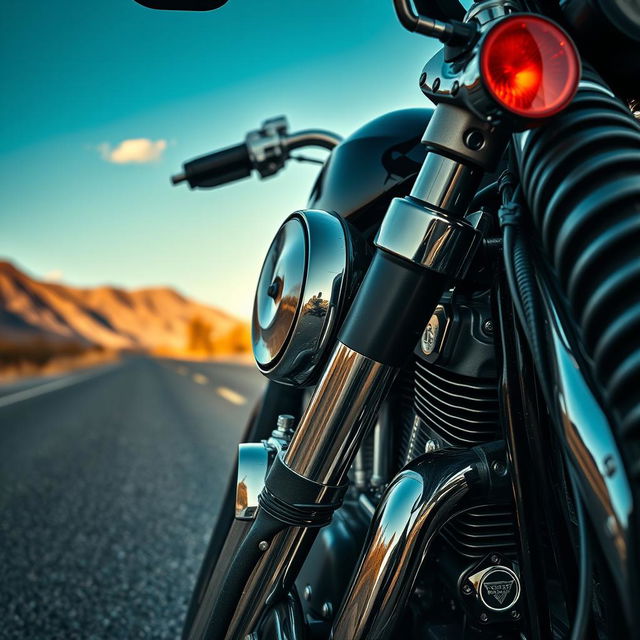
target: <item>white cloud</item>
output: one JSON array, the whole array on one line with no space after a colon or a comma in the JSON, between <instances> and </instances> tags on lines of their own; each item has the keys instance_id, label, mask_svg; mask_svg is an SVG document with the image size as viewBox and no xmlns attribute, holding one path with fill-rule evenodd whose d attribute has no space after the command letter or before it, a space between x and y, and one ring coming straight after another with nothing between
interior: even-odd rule
<instances>
[{"instance_id":1,"label":"white cloud","mask_svg":"<svg viewBox=\"0 0 640 640\"><path fill-rule=\"evenodd\" d=\"M59 269L55 269L48 272L44 275L44 279L46 282L57 283L63 280L63 271Z\"/></svg>"},{"instance_id":2,"label":"white cloud","mask_svg":"<svg viewBox=\"0 0 640 640\"><path fill-rule=\"evenodd\" d=\"M97 148L104 160L113 163L120 164L139 163L137 164L153 162L159 160L167 146L167 141L162 139L154 141L146 138L126 139L113 147L108 143L99 144Z\"/></svg>"}]
</instances>

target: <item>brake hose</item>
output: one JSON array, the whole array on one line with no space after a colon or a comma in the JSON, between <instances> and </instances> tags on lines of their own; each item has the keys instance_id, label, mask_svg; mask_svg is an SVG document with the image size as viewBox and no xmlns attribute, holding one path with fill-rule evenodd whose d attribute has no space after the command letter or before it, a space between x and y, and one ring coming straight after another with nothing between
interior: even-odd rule
<instances>
[{"instance_id":1,"label":"brake hose","mask_svg":"<svg viewBox=\"0 0 640 640\"><path fill-rule=\"evenodd\" d=\"M569 476L574 498L579 538L579 581L577 598L570 640L582 640L586 635L591 605L592 593L592 565L587 523L584 512L584 508L575 475L575 471L569 464Z\"/></svg>"}]
</instances>

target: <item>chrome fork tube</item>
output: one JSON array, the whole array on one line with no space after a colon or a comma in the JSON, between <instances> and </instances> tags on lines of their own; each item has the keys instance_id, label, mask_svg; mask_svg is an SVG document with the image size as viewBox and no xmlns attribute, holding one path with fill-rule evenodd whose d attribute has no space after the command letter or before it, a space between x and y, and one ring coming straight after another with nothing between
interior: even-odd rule
<instances>
[{"instance_id":1,"label":"chrome fork tube","mask_svg":"<svg viewBox=\"0 0 640 640\"><path fill-rule=\"evenodd\" d=\"M322 484L341 484L362 441L364 434L377 414L379 405L395 374L395 369L360 354L339 342L320 382L300 422L285 456L285 463L295 472Z\"/></svg>"},{"instance_id":2,"label":"chrome fork tube","mask_svg":"<svg viewBox=\"0 0 640 640\"><path fill-rule=\"evenodd\" d=\"M321 484L338 485L342 483L366 432L376 415L396 372L395 368L374 361L354 351L342 343L338 343L287 450L284 462L294 472ZM295 577L299 566L315 537L317 529L296 527L284 530L274 538L250 577L225 636L226 640L244 639L255 629L265 608L281 594Z\"/></svg>"}]
</instances>

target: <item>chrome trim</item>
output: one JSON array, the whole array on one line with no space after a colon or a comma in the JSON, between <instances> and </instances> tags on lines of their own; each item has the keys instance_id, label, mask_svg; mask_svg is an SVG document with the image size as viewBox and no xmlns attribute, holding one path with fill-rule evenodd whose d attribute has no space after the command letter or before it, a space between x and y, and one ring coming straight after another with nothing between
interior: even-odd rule
<instances>
[{"instance_id":1,"label":"chrome trim","mask_svg":"<svg viewBox=\"0 0 640 640\"><path fill-rule=\"evenodd\" d=\"M263 178L276 174L284 167L286 161L290 156L290 151L305 147L318 147L331 150L342 141L341 135L325 130L305 130L293 133L288 132L289 125L286 116L278 116L264 121L259 129L253 130L246 135L245 142L253 166Z\"/></svg>"},{"instance_id":2,"label":"chrome trim","mask_svg":"<svg viewBox=\"0 0 640 640\"><path fill-rule=\"evenodd\" d=\"M481 26L517 11L521 11L521 7L515 2L507 0L486 0L475 4L467 11L464 19L465 23L475 19Z\"/></svg>"},{"instance_id":3,"label":"chrome trim","mask_svg":"<svg viewBox=\"0 0 640 640\"><path fill-rule=\"evenodd\" d=\"M267 254L260 276L255 296L252 323L252 339L254 355L259 368L269 378L281 383L302 386L309 384L323 358L327 353L347 286L349 239L339 218L334 214L319 210L304 210L293 213L281 226Z\"/></svg>"},{"instance_id":4,"label":"chrome trim","mask_svg":"<svg viewBox=\"0 0 640 640\"><path fill-rule=\"evenodd\" d=\"M419 570L434 538L444 524L456 514L468 508L477 498L473 497L476 492L470 493L480 459L473 450L449 449L426 454L415 460L396 476L389 486L375 512L361 558L332 630L331 640L382 640L389 637L404 609Z\"/></svg>"},{"instance_id":5,"label":"chrome trim","mask_svg":"<svg viewBox=\"0 0 640 640\"><path fill-rule=\"evenodd\" d=\"M338 342L323 374L300 421L284 459L285 463L296 473L321 484L338 485L343 481L366 432L377 414L379 406L396 373L395 369L364 356Z\"/></svg>"},{"instance_id":6,"label":"chrome trim","mask_svg":"<svg viewBox=\"0 0 640 640\"><path fill-rule=\"evenodd\" d=\"M470 202L475 194L478 183L477 178L480 172L478 168L472 165L468 165L439 154L431 152L427 155L411 191L411 197L419 200L437 209L446 211L452 214L464 215ZM428 141L429 128L424 136Z\"/></svg>"},{"instance_id":7,"label":"chrome trim","mask_svg":"<svg viewBox=\"0 0 640 640\"><path fill-rule=\"evenodd\" d=\"M429 208L423 204L407 198L395 198L392 202L381 226L375 241L376 246L405 259L438 272L455 277L463 275L468 267L481 238L481 234L468 221Z\"/></svg>"},{"instance_id":8,"label":"chrome trim","mask_svg":"<svg viewBox=\"0 0 640 640\"><path fill-rule=\"evenodd\" d=\"M259 129L250 132L246 135L245 142L253 166L258 172L262 178L273 175L283 168L287 158L285 147L285 142L287 138L288 122L286 116L279 116L264 121Z\"/></svg>"},{"instance_id":9,"label":"chrome trim","mask_svg":"<svg viewBox=\"0 0 640 640\"><path fill-rule=\"evenodd\" d=\"M451 321L446 309L443 305L438 305L426 326L422 335L420 343L422 351L426 356L431 356L431 362L436 360L442 351L445 340L449 332Z\"/></svg>"},{"instance_id":10,"label":"chrome trim","mask_svg":"<svg viewBox=\"0 0 640 640\"><path fill-rule=\"evenodd\" d=\"M261 443L241 443L238 448L238 459L235 506L235 518L239 520L254 520L258 506L258 496L264 487L265 479L269 466L269 451L265 444Z\"/></svg>"},{"instance_id":11,"label":"chrome trim","mask_svg":"<svg viewBox=\"0 0 640 640\"><path fill-rule=\"evenodd\" d=\"M284 139L284 145L287 151L291 151L302 147L315 146L330 150L334 148L342 142L342 137L335 133L325 130L305 130L290 134Z\"/></svg>"},{"instance_id":12,"label":"chrome trim","mask_svg":"<svg viewBox=\"0 0 640 640\"><path fill-rule=\"evenodd\" d=\"M471 584L477 596L485 607L490 610L496 612L503 612L515 607L519 600L521 593L521 586L519 576L510 568L503 565L496 565L484 569L468 577L468 580ZM504 572L511 578L512 582L511 586L515 586L515 594L511 597L506 605L497 607L493 605L487 600L483 589L491 584L486 581L491 578L491 576L498 572Z\"/></svg>"},{"instance_id":13,"label":"chrome trim","mask_svg":"<svg viewBox=\"0 0 640 640\"><path fill-rule=\"evenodd\" d=\"M281 225L268 250L259 278L254 300L252 320L252 340L254 357L259 368L265 372L273 367L286 345L289 336L294 329L297 310L302 296L306 267L307 244L304 223L299 217L291 216Z\"/></svg>"}]
</instances>

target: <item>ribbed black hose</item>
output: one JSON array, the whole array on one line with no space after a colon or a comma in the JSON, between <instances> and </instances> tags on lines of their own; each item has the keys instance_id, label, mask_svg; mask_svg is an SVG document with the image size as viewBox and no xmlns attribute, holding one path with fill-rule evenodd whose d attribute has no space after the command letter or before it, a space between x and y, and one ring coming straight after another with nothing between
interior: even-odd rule
<instances>
[{"instance_id":1,"label":"ribbed black hose","mask_svg":"<svg viewBox=\"0 0 640 640\"><path fill-rule=\"evenodd\" d=\"M594 374L604 391L618 424L619 435L626 447L633 477L640 478L640 126L623 103L607 93L606 84L588 68L584 73L581 88L569 109L542 127L529 133L522 148L520 168L524 192L546 253L550 258L573 310L587 350L593 361Z\"/></svg>"}]
</instances>

